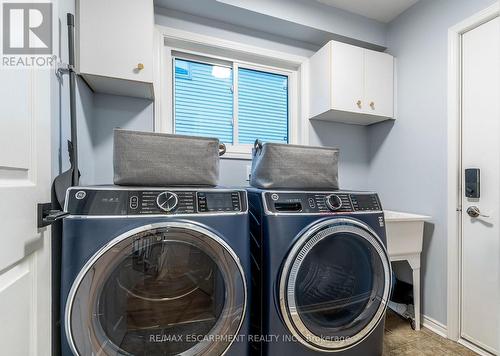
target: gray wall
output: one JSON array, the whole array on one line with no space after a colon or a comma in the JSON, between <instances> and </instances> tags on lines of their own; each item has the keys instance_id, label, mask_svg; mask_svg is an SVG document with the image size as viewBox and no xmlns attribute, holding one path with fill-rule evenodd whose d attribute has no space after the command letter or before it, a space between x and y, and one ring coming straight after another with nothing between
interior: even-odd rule
<instances>
[{"instance_id":1,"label":"gray wall","mask_svg":"<svg viewBox=\"0 0 500 356\"><path fill-rule=\"evenodd\" d=\"M70 118L69 95L69 75L64 75L61 80L54 80L51 90L55 94L52 96L54 111L52 123L52 176L55 177L69 168L69 158L66 141L70 139ZM80 162L81 180L82 184L89 184L94 182L94 171L95 167L92 163L94 159L94 155L92 149L92 142L93 104L94 94L81 78L77 77L76 94L77 127L78 135L78 149ZM56 53L63 63L68 63L67 25L66 20L66 13L75 13L75 7L74 0L60 0L58 4L58 16L56 20L59 24L60 33L59 38L55 39Z\"/></svg>"},{"instance_id":2,"label":"gray wall","mask_svg":"<svg viewBox=\"0 0 500 356\"><path fill-rule=\"evenodd\" d=\"M318 1L304 0L220 0L221 2L235 6L248 9L252 11L306 26L323 30L328 32L363 41L380 45L384 45L386 28L384 24L343 10L326 5Z\"/></svg>"},{"instance_id":3,"label":"gray wall","mask_svg":"<svg viewBox=\"0 0 500 356\"><path fill-rule=\"evenodd\" d=\"M52 82L51 90L53 94L52 97L52 105L54 112L52 119L51 129L52 143L51 147L52 155L52 176L54 177L69 167L68 157L66 145L66 141L69 137L69 93L68 78L66 75L61 82L55 78ZM59 38L54 39L55 52L61 60L67 63L68 59L67 39L66 18L66 13L70 12L74 13L74 1L68 0L61 0L58 5L58 13L57 20L60 31Z\"/></svg>"},{"instance_id":4,"label":"gray wall","mask_svg":"<svg viewBox=\"0 0 500 356\"><path fill-rule=\"evenodd\" d=\"M77 79L77 114L79 167L81 173L80 184L85 185L93 184L95 180L95 172L96 166L94 163L96 157L95 156L92 143L94 135L94 129L93 125L94 121L94 94L84 81L80 78Z\"/></svg>"},{"instance_id":5,"label":"gray wall","mask_svg":"<svg viewBox=\"0 0 500 356\"><path fill-rule=\"evenodd\" d=\"M310 143L341 147L341 187L355 189L373 189L380 192L385 208L424 213L433 217L432 223L426 226L423 259L423 313L446 325L446 163L447 129L446 125L447 31L449 27L494 2L494 0L422 0L389 25L386 43L391 53L397 57L398 75L397 84L398 120L365 127L319 122L311 123ZM85 84L79 81L79 110L80 150L83 184L112 183L112 129L116 127L151 130L153 123L153 104L144 100L90 93ZM254 37L243 28L212 23L197 23L157 14L157 23L267 47L279 45L268 39ZM63 84L54 90L58 91L60 114L54 116L53 134L54 140L53 148L55 164L54 175L68 167L65 140L69 136L68 119L67 79ZM223 185L245 185L248 161L224 160L221 169ZM61 31L61 56L67 61L66 50L65 13L73 10L72 0L60 3ZM308 49L281 44L279 49L304 54ZM360 28L366 28L360 21Z\"/></svg>"},{"instance_id":6,"label":"gray wall","mask_svg":"<svg viewBox=\"0 0 500 356\"><path fill-rule=\"evenodd\" d=\"M113 129L117 127L125 129L145 131L153 131L153 104L150 100L101 94L96 94L94 98L93 134L92 139L93 159L93 164L95 167L94 180L94 184L111 184L113 181L112 155L113 149Z\"/></svg>"},{"instance_id":7,"label":"gray wall","mask_svg":"<svg viewBox=\"0 0 500 356\"><path fill-rule=\"evenodd\" d=\"M311 124L309 135L311 145L327 146L340 148L339 175L340 187L343 189L363 190L367 189L369 168L368 139L368 128L365 126L352 125L313 120Z\"/></svg>"},{"instance_id":8,"label":"gray wall","mask_svg":"<svg viewBox=\"0 0 500 356\"><path fill-rule=\"evenodd\" d=\"M423 288L423 313L446 325L447 245L446 205L447 201L447 55L447 29L476 12L495 2L494 0L422 0L390 24L386 43L390 53L397 57L397 93L398 119L393 123L387 122L369 127L369 147L370 161L368 186L380 192L384 208L421 213L432 216L432 223L426 225L422 266Z\"/></svg>"},{"instance_id":9,"label":"gray wall","mask_svg":"<svg viewBox=\"0 0 500 356\"><path fill-rule=\"evenodd\" d=\"M303 56L309 56L315 52L308 48L308 44L291 39L273 35L269 33L250 29L228 23L171 10L159 7L155 7L155 24L182 30L206 35L246 44Z\"/></svg>"},{"instance_id":10,"label":"gray wall","mask_svg":"<svg viewBox=\"0 0 500 356\"><path fill-rule=\"evenodd\" d=\"M282 37L278 42L291 44L300 42L309 43L303 48L317 49L329 40L342 40L362 46L375 47L384 46L386 25L382 23L315 1L307 0L194 0L155 0L155 4L160 8L168 9L168 16L187 19L191 22L205 23L210 27L223 27L230 28L234 25L240 28L245 28L245 33L253 37L260 37L266 39ZM198 19L193 19L193 15ZM210 23L215 22L215 26Z\"/></svg>"},{"instance_id":11,"label":"gray wall","mask_svg":"<svg viewBox=\"0 0 500 356\"><path fill-rule=\"evenodd\" d=\"M107 184L112 183L112 132L114 127L118 127L141 130L153 130L153 105L151 101L110 95L94 94L93 99L88 99L84 92L85 105L79 110L81 117L79 117L82 135L89 133L90 137L81 138L80 150L82 171L82 183L89 184ZM162 9L156 9L155 22L158 24L235 41L303 56L309 56L313 54L312 50L290 45L289 41L277 42L278 38L269 34L261 33L257 34L244 28L190 16L169 16L169 12ZM311 127L311 144L339 146L346 153L341 156L342 180L350 188L363 188L367 170L363 170L362 163L366 165L365 128L331 124L319 123ZM221 165L221 185L247 185L247 167L252 163L248 160L223 159ZM357 25L371 37L375 28L380 32L379 25L375 26L373 21L357 16L353 16L353 23L346 24L346 31L352 31L352 26ZM84 82L80 86L83 93L86 89ZM317 126L322 134L317 134Z\"/></svg>"}]
</instances>

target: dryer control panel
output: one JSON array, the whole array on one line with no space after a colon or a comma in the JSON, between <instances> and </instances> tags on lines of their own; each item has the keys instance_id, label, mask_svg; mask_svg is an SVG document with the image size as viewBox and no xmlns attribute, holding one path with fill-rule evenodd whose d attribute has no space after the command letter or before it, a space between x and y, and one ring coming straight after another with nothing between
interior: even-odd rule
<instances>
[{"instance_id":1,"label":"dryer control panel","mask_svg":"<svg viewBox=\"0 0 500 356\"><path fill-rule=\"evenodd\" d=\"M264 192L266 211L271 214L294 214L343 213L381 211L382 208L377 194L373 193L332 191L334 192L283 192L277 191L275 192Z\"/></svg>"},{"instance_id":2,"label":"dryer control panel","mask_svg":"<svg viewBox=\"0 0 500 356\"><path fill-rule=\"evenodd\" d=\"M68 190L66 202L65 211L73 215L106 216L163 215L210 214L227 214L242 213L247 211L247 199L245 190L217 189L198 189L194 190L151 188L140 189L96 187L96 188L75 187Z\"/></svg>"}]
</instances>

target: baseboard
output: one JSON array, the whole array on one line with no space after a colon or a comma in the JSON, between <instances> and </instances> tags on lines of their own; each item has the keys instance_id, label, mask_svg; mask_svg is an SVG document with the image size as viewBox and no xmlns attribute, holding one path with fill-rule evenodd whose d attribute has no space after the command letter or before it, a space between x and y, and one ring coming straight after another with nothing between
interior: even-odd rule
<instances>
[{"instance_id":1,"label":"baseboard","mask_svg":"<svg viewBox=\"0 0 500 356\"><path fill-rule=\"evenodd\" d=\"M457 341L457 342L467 348L482 356L492 356L495 354L490 353L468 341L462 338Z\"/></svg>"},{"instance_id":2,"label":"baseboard","mask_svg":"<svg viewBox=\"0 0 500 356\"><path fill-rule=\"evenodd\" d=\"M425 327L438 335L443 336L441 337L447 338L447 326L439 322L432 318L422 314L421 319L422 326ZM463 346L473 351L479 355L484 356L494 356L490 353L481 348L462 338L456 341Z\"/></svg>"},{"instance_id":3,"label":"baseboard","mask_svg":"<svg viewBox=\"0 0 500 356\"><path fill-rule=\"evenodd\" d=\"M447 338L447 326L439 322L432 318L422 314L421 318L422 326L423 326L437 334L445 338Z\"/></svg>"},{"instance_id":4,"label":"baseboard","mask_svg":"<svg viewBox=\"0 0 500 356\"><path fill-rule=\"evenodd\" d=\"M437 334L447 339L447 326L439 322L432 318L425 315L421 315L421 322L422 326ZM456 342L482 356L493 356L493 354L488 352L472 343L462 338L461 338Z\"/></svg>"}]
</instances>

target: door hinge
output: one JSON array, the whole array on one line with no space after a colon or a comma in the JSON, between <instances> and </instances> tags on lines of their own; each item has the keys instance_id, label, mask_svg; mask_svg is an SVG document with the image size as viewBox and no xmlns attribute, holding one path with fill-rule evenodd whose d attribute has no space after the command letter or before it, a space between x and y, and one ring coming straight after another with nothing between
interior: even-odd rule
<instances>
[{"instance_id":1,"label":"door hinge","mask_svg":"<svg viewBox=\"0 0 500 356\"><path fill-rule=\"evenodd\" d=\"M37 227L42 228L48 226L52 224L58 220L70 214L60 210L56 210L52 209L52 203L38 203L37 206Z\"/></svg>"}]
</instances>

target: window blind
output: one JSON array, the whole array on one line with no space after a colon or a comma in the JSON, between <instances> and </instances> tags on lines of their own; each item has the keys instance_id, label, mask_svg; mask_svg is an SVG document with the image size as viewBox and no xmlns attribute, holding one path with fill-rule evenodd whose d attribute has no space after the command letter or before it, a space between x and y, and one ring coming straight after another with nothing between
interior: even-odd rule
<instances>
[{"instance_id":1,"label":"window blind","mask_svg":"<svg viewBox=\"0 0 500 356\"><path fill-rule=\"evenodd\" d=\"M286 76L243 68L239 68L238 73L238 140L240 144L253 144L257 138L265 142L273 142L288 143L288 77Z\"/></svg>"},{"instance_id":2,"label":"window blind","mask_svg":"<svg viewBox=\"0 0 500 356\"><path fill-rule=\"evenodd\" d=\"M234 73L232 68L176 58L174 62L175 72L174 90L175 132L180 134L216 137L226 144L253 144L257 138L265 142L275 142L288 143L289 120L288 113L288 76L245 68L238 68L238 72ZM238 109L237 118L233 121L234 94L232 88L234 74L238 75ZM238 137L235 143L233 122L237 120L238 130Z\"/></svg>"},{"instance_id":3,"label":"window blind","mask_svg":"<svg viewBox=\"0 0 500 356\"><path fill-rule=\"evenodd\" d=\"M219 138L223 143L233 144L233 116L232 69L227 67L221 67L198 62L175 59L175 81L174 85L175 119L175 133Z\"/></svg>"}]
</instances>

